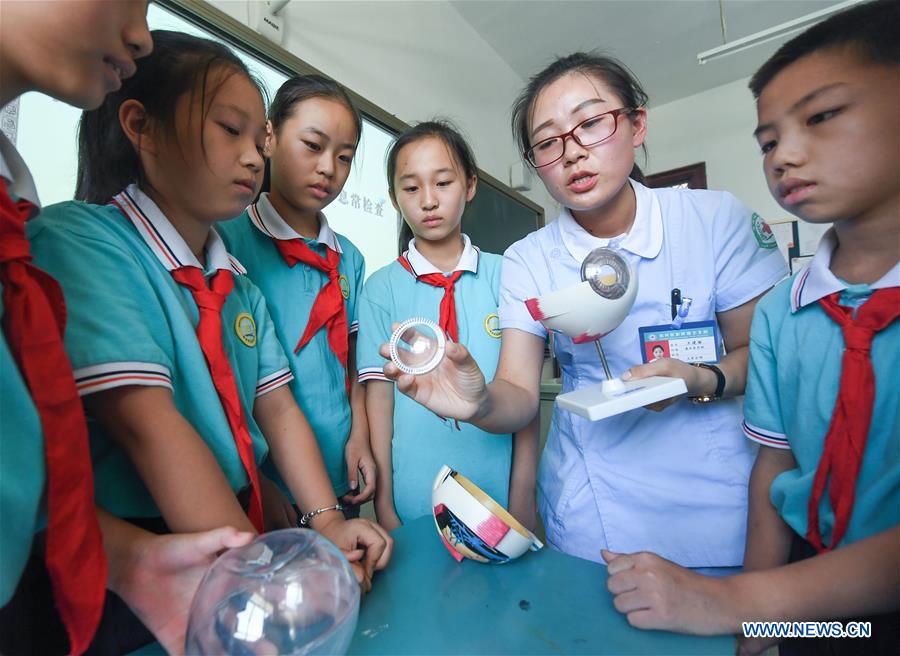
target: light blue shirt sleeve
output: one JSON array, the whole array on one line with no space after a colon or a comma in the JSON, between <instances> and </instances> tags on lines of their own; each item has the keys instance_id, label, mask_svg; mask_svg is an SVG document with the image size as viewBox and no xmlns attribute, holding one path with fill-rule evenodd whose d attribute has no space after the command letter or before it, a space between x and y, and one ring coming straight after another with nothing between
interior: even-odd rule
<instances>
[{"instance_id":1,"label":"light blue shirt sleeve","mask_svg":"<svg viewBox=\"0 0 900 656\"><path fill-rule=\"evenodd\" d=\"M716 312L723 312L744 304L772 287L780 280L788 275L787 267L771 233L763 233L768 229L761 218L731 194L725 193L716 214L713 226L713 250L716 260Z\"/></svg>"},{"instance_id":2,"label":"light blue shirt sleeve","mask_svg":"<svg viewBox=\"0 0 900 656\"><path fill-rule=\"evenodd\" d=\"M283 347L278 339L273 322L269 314L264 295L253 285L250 295L254 302L253 306L254 320L257 326L257 345L259 357L259 369L255 395L258 397L281 386L290 382L293 378Z\"/></svg>"},{"instance_id":3,"label":"light blue shirt sleeve","mask_svg":"<svg viewBox=\"0 0 900 656\"><path fill-rule=\"evenodd\" d=\"M503 257L500 284L499 316L501 329L515 328L545 339L548 333L546 329L540 322L533 319L527 309L525 301L541 294L535 272L544 264L543 254L529 254L533 242L526 239L509 246Z\"/></svg>"},{"instance_id":4,"label":"light blue shirt sleeve","mask_svg":"<svg viewBox=\"0 0 900 656\"><path fill-rule=\"evenodd\" d=\"M357 340L357 368L359 382L371 380L388 380L383 373L383 367L386 361L379 353L380 345L390 340L392 319L390 311L381 304L381 292L388 291L382 280L384 271L374 273L364 287L358 303L359 330Z\"/></svg>"},{"instance_id":5,"label":"light blue shirt sleeve","mask_svg":"<svg viewBox=\"0 0 900 656\"><path fill-rule=\"evenodd\" d=\"M748 376L745 392L743 430L748 438L764 446L781 449L790 449L785 431L781 410L776 358L772 348L770 317L767 310L772 300L780 300L780 293L775 298L771 292L755 308L751 331Z\"/></svg>"},{"instance_id":6,"label":"light blue shirt sleeve","mask_svg":"<svg viewBox=\"0 0 900 656\"><path fill-rule=\"evenodd\" d=\"M67 315L65 342L81 395L125 385L150 385L171 387L172 371L170 333L161 329L168 325L165 312L143 270L125 249L96 235L80 234L65 227L63 221L43 228L32 236L32 250L36 264L60 282L66 299ZM88 211L75 204L67 205L64 211Z\"/></svg>"},{"instance_id":7,"label":"light blue shirt sleeve","mask_svg":"<svg viewBox=\"0 0 900 656\"><path fill-rule=\"evenodd\" d=\"M347 305L349 332L353 333L357 331L359 327L358 323L359 319L358 313L361 295L364 287L365 275L365 261L360 252L354 249L354 274L355 285L353 289Z\"/></svg>"}]
</instances>

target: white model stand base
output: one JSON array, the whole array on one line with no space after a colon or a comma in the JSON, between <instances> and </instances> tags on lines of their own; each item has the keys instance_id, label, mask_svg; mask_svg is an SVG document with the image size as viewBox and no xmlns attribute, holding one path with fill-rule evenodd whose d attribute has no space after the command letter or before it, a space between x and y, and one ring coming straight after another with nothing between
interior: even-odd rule
<instances>
[{"instance_id":1,"label":"white model stand base","mask_svg":"<svg viewBox=\"0 0 900 656\"><path fill-rule=\"evenodd\" d=\"M684 379L658 376L654 376L643 379L625 382L617 378L595 385L557 396L556 401L560 408L569 411L593 421L602 419L638 408L666 399L688 393Z\"/></svg>"}]
</instances>

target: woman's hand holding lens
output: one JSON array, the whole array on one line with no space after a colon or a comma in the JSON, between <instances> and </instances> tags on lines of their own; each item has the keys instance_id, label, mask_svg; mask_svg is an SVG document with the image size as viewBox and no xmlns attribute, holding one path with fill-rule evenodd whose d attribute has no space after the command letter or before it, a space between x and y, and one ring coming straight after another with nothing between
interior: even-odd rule
<instances>
[{"instance_id":1,"label":"woman's hand holding lens","mask_svg":"<svg viewBox=\"0 0 900 656\"><path fill-rule=\"evenodd\" d=\"M380 354L389 360L383 369L385 376L395 381L399 390L414 400L442 417L470 421L479 414L487 394L485 378L474 359L465 347L457 343L447 343L445 356L437 367L429 372L418 376L402 373L390 360L390 350L388 344L383 344L380 349Z\"/></svg>"}]
</instances>

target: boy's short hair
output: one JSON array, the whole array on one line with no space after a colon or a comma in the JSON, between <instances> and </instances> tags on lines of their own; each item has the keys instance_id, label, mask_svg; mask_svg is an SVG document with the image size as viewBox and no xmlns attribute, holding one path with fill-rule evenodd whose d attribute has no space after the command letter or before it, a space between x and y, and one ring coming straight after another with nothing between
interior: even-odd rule
<instances>
[{"instance_id":1,"label":"boy's short hair","mask_svg":"<svg viewBox=\"0 0 900 656\"><path fill-rule=\"evenodd\" d=\"M849 9L834 15L822 22L815 25L783 45L751 78L749 87L756 99L778 73L802 57L827 48L839 46L853 46L858 53L875 63L900 65L900 3L896 0L875 0Z\"/></svg>"}]
</instances>

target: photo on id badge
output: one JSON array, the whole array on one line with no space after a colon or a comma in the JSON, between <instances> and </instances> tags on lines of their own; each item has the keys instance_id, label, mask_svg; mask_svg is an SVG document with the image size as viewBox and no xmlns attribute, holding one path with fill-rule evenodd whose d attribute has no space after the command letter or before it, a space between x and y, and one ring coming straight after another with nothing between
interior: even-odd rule
<instances>
[{"instance_id":1,"label":"photo on id badge","mask_svg":"<svg viewBox=\"0 0 900 656\"><path fill-rule=\"evenodd\" d=\"M639 338L643 364L661 358L673 358L689 363L706 363L713 364L719 362L721 354L721 345L716 322L712 320L688 322L678 325L670 324L639 327Z\"/></svg>"}]
</instances>

